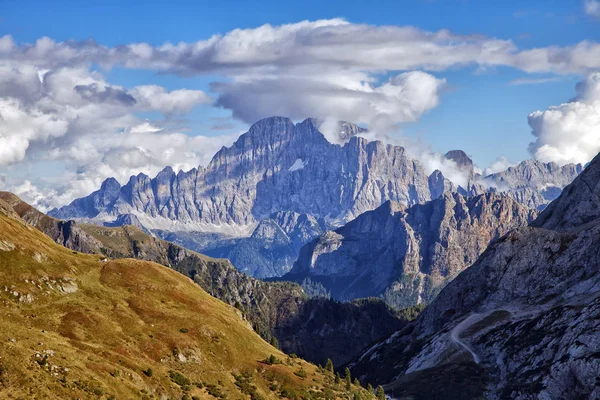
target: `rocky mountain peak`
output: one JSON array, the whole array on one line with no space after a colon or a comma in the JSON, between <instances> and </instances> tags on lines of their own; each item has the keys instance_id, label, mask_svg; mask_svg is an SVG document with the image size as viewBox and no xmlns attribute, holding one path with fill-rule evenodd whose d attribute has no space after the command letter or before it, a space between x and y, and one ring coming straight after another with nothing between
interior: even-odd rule
<instances>
[{"instance_id":1,"label":"rocky mountain peak","mask_svg":"<svg viewBox=\"0 0 600 400\"><path fill-rule=\"evenodd\" d=\"M361 127L353 123L345 121L340 121L338 129L341 141L345 141L360 134L369 132L369 130Z\"/></svg>"},{"instance_id":2,"label":"rocky mountain peak","mask_svg":"<svg viewBox=\"0 0 600 400\"><path fill-rule=\"evenodd\" d=\"M120 183L114 178L110 177L108 178L102 182L100 189L101 191L106 192L118 191L121 187Z\"/></svg>"},{"instance_id":3,"label":"rocky mountain peak","mask_svg":"<svg viewBox=\"0 0 600 400\"><path fill-rule=\"evenodd\" d=\"M449 150L444 156L446 159L454 161L460 169L472 171L474 164L472 160L464 151L460 150Z\"/></svg>"}]
</instances>

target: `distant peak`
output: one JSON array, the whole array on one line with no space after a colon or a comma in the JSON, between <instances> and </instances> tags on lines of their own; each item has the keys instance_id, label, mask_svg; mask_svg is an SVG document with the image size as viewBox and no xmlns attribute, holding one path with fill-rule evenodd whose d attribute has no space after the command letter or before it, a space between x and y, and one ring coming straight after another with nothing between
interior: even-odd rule
<instances>
[{"instance_id":1,"label":"distant peak","mask_svg":"<svg viewBox=\"0 0 600 400\"><path fill-rule=\"evenodd\" d=\"M463 150L449 150L444 156L446 159L454 161L458 166L460 168L467 168L472 169L474 164L472 160Z\"/></svg>"},{"instance_id":2,"label":"distant peak","mask_svg":"<svg viewBox=\"0 0 600 400\"><path fill-rule=\"evenodd\" d=\"M121 187L119 182L113 177L109 177L102 182L100 190L101 190L119 189Z\"/></svg>"},{"instance_id":3,"label":"distant peak","mask_svg":"<svg viewBox=\"0 0 600 400\"><path fill-rule=\"evenodd\" d=\"M264 118L258 121L251 125L249 132L261 131L265 129L283 125L294 126L293 122L290 118L286 117L278 116L273 116L271 117Z\"/></svg>"}]
</instances>

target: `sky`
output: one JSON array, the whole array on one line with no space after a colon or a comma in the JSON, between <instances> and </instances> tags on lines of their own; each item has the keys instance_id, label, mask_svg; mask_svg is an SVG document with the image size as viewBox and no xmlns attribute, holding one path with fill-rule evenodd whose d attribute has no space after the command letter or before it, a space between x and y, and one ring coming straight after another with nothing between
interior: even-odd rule
<instances>
[{"instance_id":1,"label":"sky","mask_svg":"<svg viewBox=\"0 0 600 400\"><path fill-rule=\"evenodd\" d=\"M43 209L63 205L98 188L103 180L113 175L124 185L130 176L142 172L153 175L167 165L186 170L208 163L217 149L230 144L257 119L280 114L299 121L311 116L325 120L348 120L368 127L378 139L404 145L420 157L455 149L465 150L484 173L494 172L528 158L557 163L588 162L600 149L600 0L495 1L479 0L353 1L126 1L103 2L0 0L0 189L11 190Z\"/></svg>"}]
</instances>

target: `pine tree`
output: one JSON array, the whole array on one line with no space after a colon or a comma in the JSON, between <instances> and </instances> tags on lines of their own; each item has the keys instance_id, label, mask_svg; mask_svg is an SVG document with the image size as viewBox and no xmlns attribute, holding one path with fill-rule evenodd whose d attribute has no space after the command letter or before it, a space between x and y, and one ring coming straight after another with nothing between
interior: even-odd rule
<instances>
[{"instance_id":1,"label":"pine tree","mask_svg":"<svg viewBox=\"0 0 600 400\"><path fill-rule=\"evenodd\" d=\"M270 343L273 347L278 348L279 348L278 342L277 338L273 336L270 341Z\"/></svg>"},{"instance_id":2,"label":"pine tree","mask_svg":"<svg viewBox=\"0 0 600 400\"><path fill-rule=\"evenodd\" d=\"M370 383L367 385L367 389L370 393L374 393L374 389L372 385Z\"/></svg>"},{"instance_id":3,"label":"pine tree","mask_svg":"<svg viewBox=\"0 0 600 400\"><path fill-rule=\"evenodd\" d=\"M359 396L357 392L354 392L353 395L353 400L359 400Z\"/></svg>"},{"instance_id":4,"label":"pine tree","mask_svg":"<svg viewBox=\"0 0 600 400\"><path fill-rule=\"evenodd\" d=\"M336 372L335 377L335 384L339 384L341 380L341 378L339 372Z\"/></svg>"},{"instance_id":5,"label":"pine tree","mask_svg":"<svg viewBox=\"0 0 600 400\"><path fill-rule=\"evenodd\" d=\"M353 384L358 387L361 387L361 385L360 381L356 378L355 377Z\"/></svg>"},{"instance_id":6,"label":"pine tree","mask_svg":"<svg viewBox=\"0 0 600 400\"><path fill-rule=\"evenodd\" d=\"M378 400L384 400L386 399L385 394L385 392L382 386L378 386L376 393L376 396Z\"/></svg>"},{"instance_id":7,"label":"pine tree","mask_svg":"<svg viewBox=\"0 0 600 400\"><path fill-rule=\"evenodd\" d=\"M351 390L351 373L348 367L345 370L345 375L346 389L347 391Z\"/></svg>"},{"instance_id":8,"label":"pine tree","mask_svg":"<svg viewBox=\"0 0 600 400\"><path fill-rule=\"evenodd\" d=\"M326 362L325 369L331 372L332 374L334 371L334 367L332 362L331 359L328 358Z\"/></svg>"}]
</instances>

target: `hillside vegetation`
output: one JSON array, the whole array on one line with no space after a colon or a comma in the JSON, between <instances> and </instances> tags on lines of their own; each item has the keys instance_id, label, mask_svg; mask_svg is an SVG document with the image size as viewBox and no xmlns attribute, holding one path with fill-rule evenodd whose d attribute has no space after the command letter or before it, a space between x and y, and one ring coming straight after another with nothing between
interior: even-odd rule
<instances>
[{"instance_id":1,"label":"hillside vegetation","mask_svg":"<svg viewBox=\"0 0 600 400\"><path fill-rule=\"evenodd\" d=\"M335 384L334 375L295 357L289 357L260 338L234 308L210 296L191 280L170 269L152 262L129 259L105 261L103 256L82 254L62 247L20 219L4 201L0 200L0 357L0 398L98 398L106 399L141 398L181 399L204 398L345 398L356 392L359 397L372 397L367 391L355 385L348 390L343 384Z\"/></svg>"},{"instance_id":2,"label":"hillside vegetation","mask_svg":"<svg viewBox=\"0 0 600 400\"><path fill-rule=\"evenodd\" d=\"M152 237L134 226L108 227L59 220L45 215L9 192L0 192L0 201L4 201L7 209L47 235L61 245L80 252L102 254L110 259L133 258L155 262L171 268L191 278L207 292L222 301L239 309L245 317L267 342L275 335L284 351L298 354L310 361L322 363L330 357L337 366L347 362L372 342L385 338L405 324L404 319L398 318L394 312L380 301L374 300L357 304L341 303L328 300L316 302L310 300L299 285L289 282L266 282L250 277L236 269L228 260L210 258L172 243ZM340 314L352 319L339 318Z\"/></svg>"}]
</instances>

